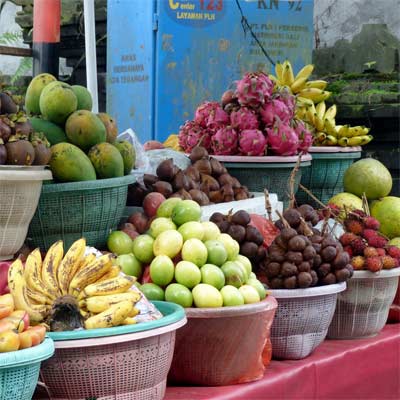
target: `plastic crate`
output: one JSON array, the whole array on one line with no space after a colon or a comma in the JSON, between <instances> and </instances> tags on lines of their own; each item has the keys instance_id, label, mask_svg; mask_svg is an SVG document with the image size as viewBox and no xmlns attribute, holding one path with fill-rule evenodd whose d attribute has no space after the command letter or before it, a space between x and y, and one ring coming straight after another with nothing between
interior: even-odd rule
<instances>
[{"instance_id":1,"label":"plastic crate","mask_svg":"<svg viewBox=\"0 0 400 400\"><path fill-rule=\"evenodd\" d=\"M354 271L354 275L347 283L347 290L338 295L336 309L328 333L328 338L333 339L351 339L374 336L379 333L386 323L391 305L395 297L399 281L400 268L388 270L382 270L376 274L369 271Z\"/></svg>"},{"instance_id":2,"label":"plastic crate","mask_svg":"<svg viewBox=\"0 0 400 400\"><path fill-rule=\"evenodd\" d=\"M139 400L162 400L165 394L167 376L173 356L176 330L186 323L185 313L182 307L176 304L165 302L153 302L165 317L158 320L142 323L135 325L85 331L49 333L54 338L55 348L54 357L42 364L41 380L47 387L52 399L86 399L90 398L124 400L132 399Z\"/></svg>"},{"instance_id":3,"label":"plastic crate","mask_svg":"<svg viewBox=\"0 0 400 400\"><path fill-rule=\"evenodd\" d=\"M312 155L312 160L311 165L306 168L302 169L301 184L312 192L312 194L325 204L336 194L344 191L343 179L346 170L352 163L361 157L361 147L348 147L344 148L338 147L314 147L309 150ZM300 189L296 195L296 199L299 204L308 204L319 207L311 197L307 193Z\"/></svg>"},{"instance_id":4,"label":"plastic crate","mask_svg":"<svg viewBox=\"0 0 400 400\"><path fill-rule=\"evenodd\" d=\"M31 400L37 384L38 380L41 362L54 354L54 345L52 339L46 338L44 342L39 345L26 349L2 354L0 358L0 400Z\"/></svg>"},{"instance_id":5,"label":"plastic crate","mask_svg":"<svg viewBox=\"0 0 400 400\"><path fill-rule=\"evenodd\" d=\"M60 239L64 241L64 247L68 248L73 242L82 237L86 237L87 245L99 248L104 248L109 233L117 228L125 208L127 196L128 184L135 182L135 178L132 174L119 178L105 179L99 180L68 183L56 183L43 185L38 207L29 227L28 236L28 243L45 251L55 242Z\"/></svg>"},{"instance_id":6,"label":"plastic crate","mask_svg":"<svg viewBox=\"0 0 400 400\"><path fill-rule=\"evenodd\" d=\"M328 329L334 314L338 293L346 290L346 283L340 283L331 285L302 289L289 289L269 290L272 295L278 300L278 307L273 325L271 333L272 351L273 357L279 359L301 359L306 357L312 353L323 341L327 335Z\"/></svg>"}]
</instances>

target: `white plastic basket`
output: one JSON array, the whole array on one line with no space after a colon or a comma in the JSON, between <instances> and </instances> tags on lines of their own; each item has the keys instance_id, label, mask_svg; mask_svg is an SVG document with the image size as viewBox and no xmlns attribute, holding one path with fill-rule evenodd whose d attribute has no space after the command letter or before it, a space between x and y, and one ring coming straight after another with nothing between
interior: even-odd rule
<instances>
[{"instance_id":1,"label":"white plastic basket","mask_svg":"<svg viewBox=\"0 0 400 400\"><path fill-rule=\"evenodd\" d=\"M333 339L351 339L374 336L379 333L386 323L390 307L393 302L397 290L400 273L400 268L388 270L382 270L376 274L369 271L354 271L354 276L347 282L347 290L338 295L336 309L333 319L328 331L328 338Z\"/></svg>"},{"instance_id":2,"label":"white plastic basket","mask_svg":"<svg viewBox=\"0 0 400 400\"><path fill-rule=\"evenodd\" d=\"M268 290L278 301L278 307L272 327L271 333L272 351L273 357L277 359L301 359L306 357L311 354L314 350L325 338L335 310L337 295L346 289L346 283L341 283L318 287L303 289L290 289Z\"/></svg>"}]
</instances>

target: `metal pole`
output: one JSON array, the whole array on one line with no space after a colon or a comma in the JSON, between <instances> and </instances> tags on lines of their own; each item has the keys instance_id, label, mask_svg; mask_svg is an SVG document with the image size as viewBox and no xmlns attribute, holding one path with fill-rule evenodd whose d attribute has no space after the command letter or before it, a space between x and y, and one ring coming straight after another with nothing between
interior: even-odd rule
<instances>
[{"instance_id":1,"label":"metal pole","mask_svg":"<svg viewBox=\"0 0 400 400\"><path fill-rule=\"evenodd\" d=\"M93 102L93 106L92 111L97 114L98 110L98 96L97 73L96 44L95 20L94 5L94 0L84 0L84 14L85 36L86 69L87 88L91 94Z\"/></svg>"},{"instance_id":2,"label":"metal pole","mask_svg":"<svg viewBox=\"0 0 400 400\"><path fill-rule=\"evenodd\" d=\"M59 68L59 53L60 31L61 9L61 0L34 0L33 19L33 42L32 46L33 60L33 76L43 73L49 73L58 78Z\"/></svg>"}]
</instances>

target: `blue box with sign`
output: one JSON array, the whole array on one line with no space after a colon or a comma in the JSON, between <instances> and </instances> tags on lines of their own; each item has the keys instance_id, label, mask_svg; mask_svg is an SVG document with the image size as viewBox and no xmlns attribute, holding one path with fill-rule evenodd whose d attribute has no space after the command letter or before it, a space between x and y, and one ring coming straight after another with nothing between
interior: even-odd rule
<instances>
[{"instance_id":1,"label":"blue box with sign","mask_svg":"<svg viewBox=\"0 0 400 400\"><path fill-rule=\"evenodd\" d=\"M246 71L273 71L272 62L288 59L292 62L295 72L312 60L313 28L313 0L108 0L107 89L107 111L118 120L120 131L131 127L137 134L142 142L152 139L163 141L172 133L178 133L180 125L192 118L197 105L204 100L219 100L222 93ZM264 48L269 58L263 53Z\"/></svg>"}]
</instances>

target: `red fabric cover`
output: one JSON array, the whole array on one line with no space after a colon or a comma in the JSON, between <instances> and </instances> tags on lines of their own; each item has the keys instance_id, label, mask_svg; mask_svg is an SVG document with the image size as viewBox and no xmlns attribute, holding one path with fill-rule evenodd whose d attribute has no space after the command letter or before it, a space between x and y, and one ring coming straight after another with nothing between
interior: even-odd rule
<instances>
[{"instance_id":1,"label":"red fabric cover","mask_svg":"<svg viewBox=\"0 0 400 400\"><path fill-rule=\"evenodd\" d=\"M391 322L400 322L400 277L399 279L399 284L395 298L389 312L388 321Z\"/></svg>"},{"instance_id":2,"label":"red fabric cover","mask_svg":"<svg viewBox=\"0 0 400 400\"><path fill-rule=\"evenodd\" d=\"M386 325L380 334L373 338L353 340L327 340L318 347L312 355L305 359L292 361L272 361L266 371L263 379L252 383L221 387L168 387L164 400L230 400L234 399L259 400L265 399L272 400L358 400L387 400L400 398L400 324Z\"/></svg>"},{"instance_id":3,"label":"red fabric cover","mask_svg":"<svg viewBox=\"0 0 400 400\"><path fill-rule=\"evenodd\" d=\"M8 286L8 271L9 267L12 263L8 261L2 261L4 262L0 262L0 295L4 294L9 293Z\"/></svg>"}]
</instances>

